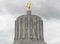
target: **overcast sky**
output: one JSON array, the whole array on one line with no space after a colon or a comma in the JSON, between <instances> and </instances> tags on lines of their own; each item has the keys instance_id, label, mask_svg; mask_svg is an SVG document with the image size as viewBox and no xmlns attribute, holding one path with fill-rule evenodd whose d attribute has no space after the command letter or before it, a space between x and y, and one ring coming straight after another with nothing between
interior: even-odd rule
<instances>
[{"instance_id":1,"label":"overcast sky","mask_svg":"<svg viewBox=\"0 0 60 44\"><path fill-rule=\"evenodd\" d=\"M60 0L31 0L31 8L32 14L38 15L39 16L43 19L44 23L44 38L46 43L49 44L60 44ZM14 26L15 20L18 16L25 15L27 10L26 9L26 5L28 4L26 4L28 0L0 0L0 44L12 44L14 39Z\"/></svg>"}]
</instances>

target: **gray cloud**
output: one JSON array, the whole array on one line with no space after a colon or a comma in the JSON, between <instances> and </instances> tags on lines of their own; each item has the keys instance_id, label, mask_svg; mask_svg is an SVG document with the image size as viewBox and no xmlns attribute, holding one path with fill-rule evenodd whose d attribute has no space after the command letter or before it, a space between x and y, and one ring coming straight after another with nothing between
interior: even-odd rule
<instances>
[{"instance_id":1,"label":"gray cloud","mask_svg":"<svg viewBox=\"0 0 60 44\"><path fill-rule=\"evenodd\" d=\"M10 15L3 15L1 16L0 14L0 44L12 44L13 42L14 37L13 39L14 36L14 18Z\"/></svg>"},{"instance_id":2,"label":"gray cloud","mask_svg":"<svg viewBox=\"0 0 60 44\"><path fill-rule=\"evenodd\" d=\"M58 5L59 0L45 0L47 1L43 1L31 2L32 4L31 3L32 8L31 6L32 12L32 13L43 17L44 18L48 19L53 18L60 19L60 9L59 11L60 8L58 8L60 5L59 6L60 2ZM7 1L5 1L6 7L9 13L16 14L25 14L26 12L26 3L21 3L21 4L17 1L16 3L15 0L11 1L13 0L9 1L5 0ZM37 4L34 4L35 3Z\"/></svg>"}]
</instances>

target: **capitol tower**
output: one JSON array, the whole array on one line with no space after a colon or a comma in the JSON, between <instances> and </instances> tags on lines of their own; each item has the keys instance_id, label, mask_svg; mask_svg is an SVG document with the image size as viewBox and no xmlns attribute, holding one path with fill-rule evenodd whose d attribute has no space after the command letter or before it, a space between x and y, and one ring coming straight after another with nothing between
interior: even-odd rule
<instances>
[{"instance_id":1,"label":"capitol tower","mask_svg":"<svg viewBox=\"0 0 60 44\"><path fill-rule=\"evenodd\" d=\"M34 15L31 13L31 5L30 1L28 1L27 6L27 11L26 15L19 16L15 21L15 30L14 43L12 44L46 44L44 40L43 31L43 19L42 21L41 17Z\"/></svg>"}]
</instances>

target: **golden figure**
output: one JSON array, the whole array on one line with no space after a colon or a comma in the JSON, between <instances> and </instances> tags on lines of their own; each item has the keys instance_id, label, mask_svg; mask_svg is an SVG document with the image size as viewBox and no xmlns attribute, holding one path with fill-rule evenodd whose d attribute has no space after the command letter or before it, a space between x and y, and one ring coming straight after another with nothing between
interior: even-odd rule
<instances>
[{"instance_id":1,"label":"golden figure","mask_svg":"<svg viewBox=\"0 0 60 44\"><path fill-rule=\"evenodd\" d=\"M30 10L31 6L30 8L31 5L30 1L28 1L27 6L27 10L30 11Z\"/></svg>"}]
</instances>

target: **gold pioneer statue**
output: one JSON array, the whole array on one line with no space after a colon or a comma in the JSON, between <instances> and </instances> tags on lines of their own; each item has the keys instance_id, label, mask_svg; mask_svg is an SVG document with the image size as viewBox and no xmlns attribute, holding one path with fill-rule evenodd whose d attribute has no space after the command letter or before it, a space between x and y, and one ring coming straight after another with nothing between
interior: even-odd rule
<instances>
[{"instance_id":1,"label":"gold pioneer statue","mask_svg":"<svg viewBox=\"0 0 60 44\"><path fill-rule=\"evenodd\" d=\"M30 8L31 5L30 1L28 1L27 6L27 10L30 11L30 10L31 6Z\"/></svg>"}]
</instances>

